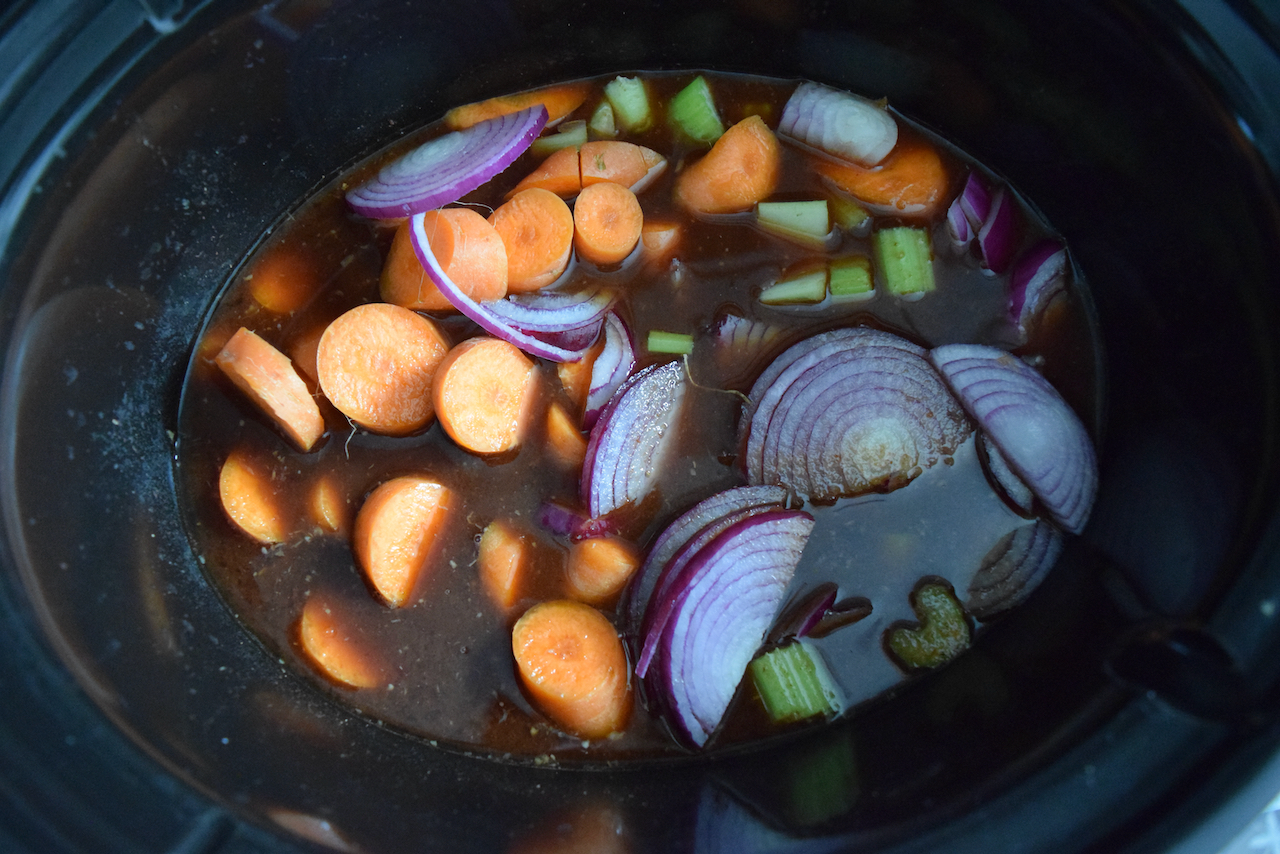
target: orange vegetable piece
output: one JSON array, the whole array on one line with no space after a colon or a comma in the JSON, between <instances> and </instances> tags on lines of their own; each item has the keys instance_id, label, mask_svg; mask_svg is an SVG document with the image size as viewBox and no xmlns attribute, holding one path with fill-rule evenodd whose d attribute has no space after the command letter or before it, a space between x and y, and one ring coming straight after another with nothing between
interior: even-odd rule
<instances>
[{"instance_id":1,"label":"orange vegetable piece","mask_svg":"<svg viewBox=\"0 0 1280 854\"><path fill-rule=\"evenodd\" d=\"M522 596L532 560L530 543L526 534L507 521L495 520L485 527L480 539L477 564L481 584L486 593L497 608L504 612L509 611Z\"/></svg>"},{"instance_id":2,"label":"orange vegetable piece","mask_svg":"<svg viewBox=\"0 0 1280 854\"><path fill-rule=\"evenodd\" d=\"M435 411L445 432L460 446L476 454L495 454L513 450L521 441L529 403L533 397L535 367L532 361L514 345L501 339L489 337L477 337L462 342L454 347L441 362L433 391Z\"/></svg>"},{"instance_id":3,"label":"orange vegetable piece","mask_svg":"<svg viewBox=\"0 0 1280 854\"><path fill-rule=\"evenodd\" d=\"M540 166L520 181L507 196L508 198L523 190L534 187L545 189L565 199L575 197L582 187L582 180L578 149L575 145L557 150L543 160Z\"/></svg>"},{"instance_id":4,"label":"orange vegetable piece","mask_svg":"<svg viewBox=\"0 0 1280 854\"><path fill-rule=\"evenodd\" d=\"M299 637L303 650L316 666L332 679L349 686L359 688L377 687L383 680L379 668L372 657L351 634L345 622L327 598L313 594L305 602L299 624Z\"/></svg>"},{"instance_id":5,"label":"orange vegetable piece","mask_svg":"<svg viewBox=\"0 0 1280 854\"><path fill-rule=\"evenodd\" d=\"M624 185L608 182L586 185L578 197L573 210L575 248L581 257L599 266L617 265L626 258L639 242L643 223L643 213L635 194Z\"/></svg>"},{"instance_id":6,"label":"orange vegetable piece","mask_svg":"<svg viewBox=\"0 0 1280 854\"><path fill-rule=\"evenodd\" d=\"M434 415L431 390L436 371L448 350L447 340L432 321L405 308L385 303L359 305L341 315L330 324L321 337L317 353L317 369L321 388L328 399L352 421L374 432L392 435L405 435L427 427Z\"/></svg>"},{"instance_id":7,"label":"orange vegetable piece","mask_svg":"<svg viewBox=\"0 0 1280 854\"><path fill-rule=\"evenodd\" d=\"M594 363L604 348L604 338L602 334L592 346L577 362L562 362L557 365L557 374L564 390L579 416L584 413L591 384L592 372Z\"/></svg>"},{"instance_id":8,"label":"orange vegetable piece","mask_svg":"<svg viewBox=\"0 0 1280 854\"><path fill-rule=\"evenodd\" d=\"M548 447L556 458L569 467L580 467L585 460L587 448L587 440L561 404L553 403L548 407L546 422L546 438Z\"/></svg>"},{"instance_id":9,"label":"orange vegetable piece","mask_svg":"<svg viewBox=\"0 0 1280 854\"><path fill-rule=\"evenodd\" d=\"M259 542L268 545L284 542L287 533L285 519L273 482L272 473L268 466L251 457L246 451L237 449L228 456L221 469L219 479L219 491L222 505L227 515L235 525Z\"/></svg>"},{"instance_id":10,"label":"orange vegetable piece","mask_svg":"<svg viewBox=\"0 0 1280 854\"><path fill-rule=\"evenodd\" d=\"M250 292L255 301L270 311L281 314L289 314L301 307L315 295L323 283L314 263L305 255L287 246L277 246L255 264L247 278Z\"/></svg>"},{"instance_id":11,"label":"orange vegetable piece","mask_svg":"<svg viewBox=\"0 0 1280 854\"><path fill-rule=\"evenodd\" d=\"M458 207L430 211L424 214L424 227L431 249L441 268L459 288L476 301L500 300L507 292L507 265L506 250L501 237L487 220L472 208ZM453 306L428 275L413 249L408 220L397 228L382 272L380 292L383 300L409 309L430 311L453 310Z\"/></svg>"},{"instance_id":12,"label":"orange vegetable piece","mask_svg":"<svg viewBox=\"0 0 1280 854\"><path fill-rule=\"evenodd\" d=\"M642 227L640 239L645 265L657 266L668 262L675 254L679 247L683 237L683 230L678 222L666 220L657 221L646 220Z\"/></svg>"},{"instance_id":13,"label":"orange vegetable piece","mask_svg":"<svg viewBox=\"0 0 1280 854\"><path fill-rule=\"evenodd\" d=\"M315 523L327 531L334 532L342 530L345 526L347 513L346 502L332 476L326 475L317 480L313 485L310 497L310 512Z\"/></svg>"},{"instance_id":14,"label":"orange vegetable piece","mask_svg":"<svg viewBox=\"0 0 1280 854\"><path fill-rule=\"evenodd\" d=\"M501 236L508 258L508 291L515 293L535 291L555 281L567 267L571 253L574 231L573 214L562 198L547 190L535 187L518 192L494 211L489 220Z\"/></svg>"},{"instance_id":15,"label":"orange vegetable piece","mask_svg":"<svg viewBox=\"0 0 1280 854\"><path fill-rule=\"evenodd\" d=\"M593 605L601 606L612 603L640 565L640 555L631 543L617 536L605 536L586 539L573 543L570 547L565 576L568 593L574 599Z\"/></svg>"},{"instance_id":16,"label":"orange vegetable piece","mask_svg":"<svg viewBox=\"0 0 1280 854\"><path fill-rule=\"evenodd\" d=\"M224 346L215 358L215 362L225 375L277 424L293 443L304 451L309 451L325 430L324 420L304 381L287 356L247 328L241 327Z\"/></svg>"},{"instance_id":17,"label":"orange vegetable piece","mask_svg":"<svg viewBox=\"0 0 1280 854\"><path fill-rule=\"evenodd\" d=\"M631 709L628 666L622 642L613 626L605 616L589 605L571 600L554 600L533 605L515 624L512 634L512 646L522 683L535 704L560 728L584 738L599 738L620 730L626 725Z\"/></svg>"},{"instance_id":18,"label":"orange vegetable piece","mask_svg":"<svg viewBox=\"0 0 1280 854\"><path fill-rule=\"evenodd\" d=\"M407 603L427 564L450 509L453 498L452 492L439 482L423 476L401 476L385 482L372 492L361 507L356 518L353 539L353 548L358 562L373 588L390 607L401 607Z\"/></svg>"},{"instance_id":19,"label":"orange vegetable piece","mask_svg":"<svg viewBox=\"0 0 1280 854\"><path fill-rule=\"evenodd\" d=\"M948 196L950 177L940 155L934 147L922 141L903 138L883 161L872 169L827 158L814 157L815 169L837 187L863 202L898 214L927 217L935 213Z\"/></svg>"},{"instance_id":20,"label":"orange vegetable piece","mask_svg":"<svg viewBox=\"0 0 1280 854\"><path fill-rule=\"evenodd\" d=\"M590 87L585 83L567 83L532 91L496 97L483 101L454 108L447 112L444 118L446 125L453 130L465 129L479 122L518 111L539 103L546 107L549 115L548 124L554 124L579 107L585 101Z\"/></svg>"},{"instance_id":21,"label":"orange vegetable piece","mask_svg":"<svg viewBox=\"0 0 1280 854\"><path fill-rule=\"evenodd\" d=\"M651 149L630 142L611 140L590 141L582 145L579 153L580 161L581 183L583 188L602 182L616 183L631 189L649 177L651 170L657 170L656 175L665 167L666 158Z\"/></svg>"},{"instance_id":22,"label":"orange vegetable piece","mask_svg":"<svg viewBox=\"0 0 1280 854\"><path fill-rule=\"evenodd\" d=\"M758 116L752 115L729 128L714 144L707 154L676 175L674 197L679 205L697 214L719 214L745 211L771 194L776 187L781 169L781 149L776 137Z\"/></svg>"}]
</instances>

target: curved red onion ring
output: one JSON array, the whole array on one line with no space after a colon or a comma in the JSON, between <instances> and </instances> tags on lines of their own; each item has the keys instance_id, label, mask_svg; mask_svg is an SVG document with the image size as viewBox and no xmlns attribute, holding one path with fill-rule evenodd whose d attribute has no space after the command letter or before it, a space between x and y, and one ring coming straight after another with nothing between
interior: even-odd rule
<instances>
[{"instance_id":1,"label":"curved red onion ring","mask_svg":"<svg viewBox=\"0 0 1280 854\"><path fill-rule=\"evenodd\" d=\"M502 171L530 146L545 125L548 117L546 108L539 104L524 110L481 122L466 129L449 133L429 141L384 166L373 179L347 193L347 202L357 213L374 218L390 218L406 216L438 208L455 202Z\"/></svg>"},{"instance_id":2,"label":"curved red onion ring","mask_svg":"<svg viewBox=\"0 0 1280 854\"><path fill-rule=\"evenodd\" d=\"M559 333L585 328L593 328L597 333L604 317L617 298L603 287L575 292L543 289L530 294L515 294L499 300L488 301L481 305L516 328L532 334L545 333Z\"/></svg>"},{"instance_id":3,"label":"curved red onion ring","mask_svg":"<svg viewBox=\"0 0 1280 854\"><path fill-rule=\"evenodd\" d=\"M967 410L997 446L1010 467L1033 492L1051 516L1068 532L1079 533L1087 519L1096 493L1098 477L1095 451L1084 425L1059 394L1038 372L1012 354L984 345L956 344L937 347L928 355Z\"/></svg>"},{"instance_id":4,"label":"curved red onion ring","mask_svg":"<svg viewBox=\"0 0 1280 854\"><path fill-rule=\"evenodd\" d=\"M986 471L998 492L1003 494L1010 504L1025 514L1030 514L1034 497L1031 490L1013 471L998 448L985 433L980 433L979 438L980 455Z\"/></svg>"},{"instance_id":5,"label":"curved red onion ring","mask_svg":"<svg viewBox=\"0 0 1280 854\"><path fill-rule=\"evenodd\" d=\"M591 378L582 424L589 431L595 424L608 401L631 373L636 363L634 341L631 331L615 312L609 312L604 319L604 346L592 365Z\"/></svg>"},{"instance_id":6,"label":"curved red onion ring","mask_svg":"<svg viewBox=\"0 0 1280 854\"><path fill-rule=\"evenodd\" d=\"M1057 240L1047 238L1032 246L1019 258L1011 271L1008 313L1010 319L1022 333L1033 317L1040 312L1052 297L1064 288L1066 283L1067 259L1066 248Z\"/></svg>"},{"instance_id":7,"label":"curved red onion ring","mask_svg":"<svg viewBox=\"0 0 1280 854\"><path fill-rule=\"evenodd\" d=\"M989 213L978 230L976 237L983 265L996 274L1002 273L1009 267L1017 248L1019 225L1017 206L1012 193L1005 187L999 187L991 198L991 205Z\"/></svg>"},{"instance_id":8,"label":"curved red onion ring","mask_svg":"<svg viewBox=\"0 0 1280 854\"><path fill-rule=\"evenodd\" d=\"M986 620L1023 602L1035 588L1056 562L1063 549L1063 539L1056 529L1042 521L1038 520L1013 530L1002 538L986 557L980 570L975 574L968 587L965 608L977 619Z\"/></svg>"},{"instance_id":9,"label":"curved red onion ring","mask_svg":"<svg viewBox=\"0 0 1280 854\"><path fill-rule=\"evenodd\" d=\"M895 146L898 136L897 123L884 107L864 98L812 82L800 83L787 102L778 125L778 132L831 155L848 159L864 166L874 166L883 160Z\"/></svg>"}]
</instances>

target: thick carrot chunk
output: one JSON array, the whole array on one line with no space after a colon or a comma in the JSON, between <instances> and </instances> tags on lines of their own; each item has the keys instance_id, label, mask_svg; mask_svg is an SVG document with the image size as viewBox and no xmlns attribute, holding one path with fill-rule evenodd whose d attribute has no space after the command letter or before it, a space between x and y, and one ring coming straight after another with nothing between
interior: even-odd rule
<instances>
[{"instance_id":1,"label":"thick carrot chunk","mask_svg":"<svg viewBox=\"0 0 1280 854\"><path fill-rule=\"evenodd\" d=\"M483 589L497 608L504 612L509 611L523 595L532 560L530 543L526 534L511 523L496 519L486 526L480 538L478 556L478 571Z\"/></svg>"},{"instance_id":2,"label":"thick carrot chunk","mask_svg":"<svg viewBox=\"0 0 1280 854\"><path fill-rule=\"evenodd\" d=\"M584 187L575 204L573 214L575 229L574 244L579 256L599 266L617 265L627 257L639 242L643 220L643 213L635 194L620 184L601 182Z\"/></svg>"},{"instance_id":3,"label":"thick carrot chunk","mask_svg":"<svg viewBox=\"0 0 1280 854\"><path fill-rule=\"evenodd\" d=\"M555 457L566 466L572 468L580 468L585 459L587 448L587 439L560 403L553 403L548 407L546 422L546 436L547 446Z\"/></svg>"},{"instance_id":4,"label":"thick carrot chunk","mask_svg":"<svg viewBox=\"0 0 1280 854\"><path fill-rule=\"evenodd\" d=\"M630 142L606 140L585 143L580 150L580 163L582 188L602 182L616 183L638 192L663 170L667 159L651 149Z\"/></svg>"},{"instance_id":5,"label":"thick carrot chunk","mask_svg":"<svg viewBox=\"0 0 1280 854\"><path fill-rule=\"evenodd\" d=\"M324 420L304 381L287 356L247 328L241 327L216 356L215 361L224 374L279 426L284 433L303 451L309 451L325 430Z\"/></svg>"},{"instance_id":6,"label":"thick carrot chunk","mask_svg":"<svg viewBox=\"0 0 1280 854\"><path fill-rule=\"evenodd\" d=\"M521 441L534 388L534 364L514 345L498 338L480 337L466 340L453 348L441 363L433 392L435 410L446 433L462 447L476 454L496 454L514 450Z\"/></svg>"},{"instance_id":7,"label":"thick carrot chunk","mask_svg":"<svg viewBox=\"0 0 1280 854\"><path fill-rule=\"evenodd\" d=\"M432 252L447 276L467 295L479 302L503 298L506 294L508 267L505 247L499 234L484 217L472 209L459 207L430 211L424 214L424 227ZM453 306L426 273L412 246L408 220L397 228L381 277L381 295L384 301L411 309L431 311L452 310Z\"/></svg>"},{"instance_id":8,"label":"thick carrot chunk","mask_svg":"<svg viewBox=\"0 0 1280 854\"><path fill-rule=\"evenodd\" d=\"M614 601L640 564L640 556L636 548L628 541L616 536L606 536L582 540L574 543L570 548L565 575L569 595L576 600L599 606L610 604Z\"/></svg>"},{"instance_id":9,"label":"thick carrot chunk","mask_svg":"<svg viewBox=\"0 0 1280 854\"><path fill-rule=\"evenodd\" d=\"M781 150L775 134L754 114L734 125L721 136L706 155L686 168L676 177L674 193L677 203L695 214L719 214L745 211L771 194L776 187L781 169Z\"/></svg>"},{"instance_id":10,"label":"thick carrot chunk","mask_svg":"<svg viewBox=\"0 0 1280 854\"><path fill-rule=\"evenodd\" d=\"M519 182L513 190L508 194L508 198L523 190L535 187L544 189L566 199L576 196L582 187L578 148L574 146L561 149L548 156L540 166Z\"/></svg>"},{"instance_id":11,"label":"thick carrot chunk","mask_svg":"<svg viewBox=\"0 0 1280 854\"><path fill-rule=\"evenodd\" d=\"M390 607L401 607L408 602L431 557L434 545L448 515L453 498L451 491L439 482L423 476L404 476L385 482L371 493L357 514L353 539L353 546L358 562L373 588Z\"/></svg>"},{"instance_id":12,"label":"thick carrot chunk","mask_svg":"<svg viewBox=\"0 0 1280 854\"><path fill-rule=\"evenodd\" d=\"M333 679L350 687L367 688L378 686L383 680L380 670L371 656L351 634L347 622L338 614L334 605L321 595L312 595L305 602L299 625L299 638L302 648L320 670Z\"/></svg>"},{"instance_id":13,"label":"thick carrot chunk","mask_svg":"<svg viewBox=\"0 0 1280 854\"><path fill-rule=\"evenodd\" d=\"M631 709L628 666L622 642L613 626L605 616L591 606L571 600L555 600L534 605L517 621L512 634L512 646L522 683L537 706L558 726L581 737L598 738L620 730L626 725Z\"/></svg>"},{"instance_id":14,"label":"thick carrot chunk","mask_svg":"<svg viewBox=\"0 0 1280 854\"><path fill-rule=\"evenodd\" d=\"M644 263L648 266L656 268L669 262L679 248L683 237L682 226L677 222L666 220L646 220L642 227L640 240Z\"/></svg>"},{"instance_id":15,"label":"thick carrot chunk","mask_svg":"<svg viewBox=\"0 0 1280 854\"><path fill-rule=\"evenodd\" d=\"M838 187L862 202L898 213L922 217L932 216L948 196L950 178L940 155L934 147L921 141L903 139L880 165L869 168L825 158L814 157L815 170Z\"/></svg>"},{"instance_id":16,"label":"thick carrot chunk","mask_svg":"<svg viewBox=\"0 0 1280 854\"><path fill-rule=\"evenodd\" d=\"M317 353L317 368L321 388L328 399L352 421L374 432L404 436L426 427L434 417L431 390L436 371L449 348L445 338L432 321L405 308L385 303L373 303L352 308L332 322L321 337Z\"/></svg>"},{"instance_id":17,"label":"thick carrot chunk","mask_svg":"<svg viewBox=\"0 0 1280 854\"><path fill-rule=\"evenodd\" d=\"M571 253L574 231L573 214L562 198L547 190L535 187L520 192L495 210L489 219L500 235L506 249L508 261L508 291L515 293L535 291L555 281L567 267Z\"/></svg>"},{"instance_id":18,"label":"thick carrot chunk","mask_svg":"<svg viewBox=\"0 0 1280 854\"><path fill-rule=\"evenodd\" d=\"M271 545L283 542L287 534L287 528L280 500L275 491L270 466L253 458L246 451L236 450L227 457L220 471L219 488L222 505L228 517L242 530L261 543Z\"/></svg>"}]
</instances>

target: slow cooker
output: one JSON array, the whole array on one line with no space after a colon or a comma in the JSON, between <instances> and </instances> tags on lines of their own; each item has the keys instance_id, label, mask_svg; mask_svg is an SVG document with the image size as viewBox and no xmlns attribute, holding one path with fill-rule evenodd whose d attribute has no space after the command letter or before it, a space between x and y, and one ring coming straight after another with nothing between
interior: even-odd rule
<instances>
[{"instance_id":1,"label":"slow cooker","mask_svg":"<svg viewBox=\"0 0 1280 854\"><path fill-rule=\"evenodd\" d=\"M599 828L615 851L1198 852L1220 850L1280 789L1280 454L1280 305L1280 12L1246 0L972 0L926 3L914 0L659 2L356 0L31 0L0 13L0 507L4 508L0 561L0 849L17 852L486 851L569 850ZM206 579L181 523L173 469L177 396L197 332L235 266L292 209L344 168L456 104L565 79L615 72L698 68L809 78L879 98L956 143L1023 191L1067 239L1094 292L1107 356L1101 488L1093 519L1037 594L952 665L846 720L752 749L705 758L601 767L527 767L430 745L338 707L288 671L240 626Z\"/></svg>"}]
</instances>

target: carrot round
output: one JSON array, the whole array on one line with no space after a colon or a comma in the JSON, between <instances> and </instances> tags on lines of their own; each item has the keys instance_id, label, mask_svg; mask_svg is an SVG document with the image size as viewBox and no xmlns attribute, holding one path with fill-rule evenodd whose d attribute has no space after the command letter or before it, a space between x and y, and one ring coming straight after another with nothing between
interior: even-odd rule
<instances>
[{"instance_id":1,"label":"carrot round","mask_svg":"<svg viewBox=\"0 0 1280 854\"><path fill-rule=\"evenodd\" d=\"M274 313L289 314L303 306L319 289L322 283L315 264L303 254L286 246L277 246L256 263L247 277L250 292L256 302Z\"/></svg>"},{"instance_id":2,"label":"carrot round","mask_svg":"<svg viewBox=\"0 0 1280 854\"><path fill-rule=\"evenodd\" d=\"M938 150L924 142L903 139L880 165L870 168L825 158L814 158L816 171L842 190L865 203L912 216L928 217L936 211L947 197L950 179Z\"/></svg>"},{"instance_id":3,"label":"carrot round","mask_svg":"<svg viewBox=\"0 0 1280 854\"><path fill-rule=\"evenodd\" d=\"M357 560L373 588L390 607L400 607L407 603L427 564L450 509L453 494L447 487L429 478L421 476L402 476L383 483L368 496L357 515L354 528L353 547Z\"/></svg>"},{"instance_id":4,"label":"carrot round","mask_svg":"<svg viewBox=\"0 0 1280 854\"><path fill-rule=\"evenodd\" d=\"M449 348L445 338L433 322L405 308L385 303L372 303L353 308L334 320L321 336L317 352L317 370L321 388L329 401L354 422L374 432L392 435L405 435L427 427L434 414L431 391L435 372Z\"/></svg>"},{"instance_id":5,"label":"carrot round","mask_svg":"<svg viewBox=\"0 0 1280 854\"><path fill-rule=\"evenodd\" d=\"M224 510L233 523L257 541L267 545L283 542L286 536L286 524L279 499L274 488L272 474L267 466L252 458L248 453L238 449L228 456L221 469L219 479L219 493Z\"/></svg>"},{"instance_id":6,"label":"carrot round","mask_svg":"<svg viewBox=\"0 0 1280 854\"><path fill-rule=\"evenodd\" d=\"M489 220L501 236L508 258L508 291L518 293L538 290L554 281L567 267L571 252L574 232L573 215L564 200L550 191L536 187L520 191L493 212Z\"/></svg>"},{"instance_id":7,"label":"carrot round","mask_svg":"<svg viewBox=\"0 0 1280 854\"><path fill-rule=\"evenodd\" d=\"M752 115L732 126L718 139L707 154L683 170L676 178L674 192L677 203L694 213L719 214L745 211L771 194L776 187L781 169L781 149L776 137L759 116Z\"/></svg>"},{"instance_id":8,"label":"carrot round","mask_svg":"<svg viewBox=\"0 0 1280 854\"><path fill-rule=\"evenodd\" d=\"M530 569L531 559L531 547L526 535L509 522L495 520L485 527L479 541L477 566L482 587L494 605L504 612L509 611L521 598Z\"/></svg>"},{"instance_id":9,"label":"carrot round","mask_svg":"<svg viewBox=\"0 0 1280 854\"><path fill-rule=\"evenodd\" d=\"M627 257L639 242L643 221L643 213L635 194L625 186L610 182L600 182L584 187L573 208L574 232L574 244L580 256L600 267L619 263Z\"/></svg>"},{"instance_id":10,"label":"carrot round","mask_svg":"<svg viewBox=\"0 0 1280 854\"><path fill-rule=\"evenodd\" d=\"M625 727L631 709L628 666L623 645L614 627L604 615L589 605L571 600L555 600L534 605L516 623L512 633L512 646L522 683L534 702L558 727L582 737L598 739Z\"/></svg>"},{"instance_id":11,"label":"carrot round","mask_svg":"<svg viewBox=\"0 0 1280 854\"><path fill-rule=\"evenodd\" d=\"M352 687L363 688L375 687L382 682L380 669L369 654L351 635L346 623L327 599L319 595L312 595L305 601L298 629L302 649L318 668L334 680Z\"/></svg>"},{"instance_id":12,"label":"carrot round","mask_svg":"<svg viewBox=\"0 0 1280 854\"><path fill-rule=\"evenodd\" d=\"M640 557L635 547L624 539L613 535L582 540L571 544L565 574L568 593L574 599L593 605L603 605L612 603L640 565Z\"/></svg>"},{"instance_id":13,"label":"carrot round","mask_svg":"<svg viewBox=\"0 0 1280 854\"><path fill-rule=\"evenodd\" d=\"M216 363L226 376L264 411L301 450L309 451L325 430L324 420L303 379L294 368L289 358L249 329L241 327L230 339L215 358Z\"/></svg>"},{"instance_id":14,"label":"carrot round","mask_svg":"<svg viewBox=\"0 0 1280 854\"><path fill-rule=\"evenodd\" d=\"M586 143L580 147L580 162L581 184L583 188L603 181L619 184L630 189L638 185L645 186L652 171L656 175L665 167L666 158L651 149L630 142L611 140L600 140Z\"/></svg>"},{"instance_id":15,"label":"carrot round","mask_svg":"<svg viewBox=\"0 0 1280 854\"><path fill-rule=\"evenodd\" d=\"M550 191L563 198L572 198L581 190L582 184L578 147L572 146L557 151L545 158L538 168L522 179L508 195L508 198L523 190L536 187Z\"/></svg>"},{"instance_id":16,"label":"carrot round","mask_svg":"<svg viewBox=\"0 0 1280 854\"><path fill-rule=\"evenodd\" d=\"M440 365L433 391L434 406L442 428L461 447L478 454L496 454L513 450L521 441L527 409L533 395L534 363L515 346L501 339L489 337L477 337L462 342L449 351Z\"/></svg>"},{"instance_id":17,"label":"carrot round","mask_svg":"<svg viewBox=\"0 0 1280 854\"><path fill-rule=\"evenodd\" d=\"M500 299L506 295L508 274L506 252L502 239L490 223L472 208L458 207L429 211L424 214L424 227L432 252L446 274L467 295L479 302ZM380 292L383 300L409 309L430 311L453 310L453 306L426 273L412 246L409 225L407 220L397 228L381 275Z\"/></svg>"},{"instance_id":18,"label":"carrot round","mask_svg":"<svg viewBox=\"0 0 1280 854\"><path fill-rule=\"evenodd\" d=\"M548 125L553 124L568 115L585 101L589 88L586 83L568 83L527 92L495 97L484 101L453 108L446 113L444 120L447 126L454 130L464 129L480 122L525 109L536 104L542 104L548 110Z\"/></svg>"}]
</instances>

